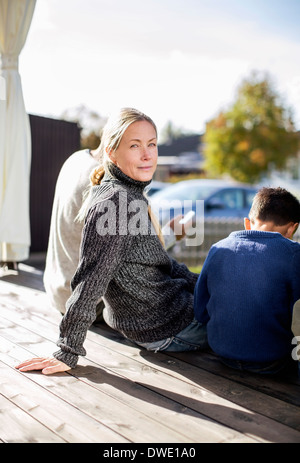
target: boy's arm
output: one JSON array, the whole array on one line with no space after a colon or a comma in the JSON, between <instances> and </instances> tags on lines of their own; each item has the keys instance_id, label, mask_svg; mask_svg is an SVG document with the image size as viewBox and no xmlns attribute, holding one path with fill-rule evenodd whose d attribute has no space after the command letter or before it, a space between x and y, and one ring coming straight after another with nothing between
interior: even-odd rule
<instances>
[{"instance_id":1,"label":"boy's arm","mask_svg":"<svg viewBox=\"0 0 300 463\"><path fill-rule=\"evenodd\" d=\"M206 259L196 284L194 294L194 315L197 321L201 323L206 324L209 319L209 315L207 311L207 304L209 300L210 296L207 285L207 274L208 264Z\"/></svg>"},{"instance_id":2,"label":"boy's arm","mask_svg":"<svg viewBox=\"0 0 300 463\"><path fill-rule=\"evenodd\" d=\"M297 245L297 249L293 257L291 272L292 272L292 296L294 301L298 301L300 298L300 283L299 285L300 279L300 244L298 243L294 243Z\"/></svg>"}]
</instances>

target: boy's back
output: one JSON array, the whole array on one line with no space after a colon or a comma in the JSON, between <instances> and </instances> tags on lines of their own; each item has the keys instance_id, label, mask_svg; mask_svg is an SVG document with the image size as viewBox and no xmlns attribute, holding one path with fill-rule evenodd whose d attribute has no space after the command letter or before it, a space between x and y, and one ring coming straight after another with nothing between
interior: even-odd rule
<instances>
[{"instance_id":1,"label":"boy's back","mask_svg":"<svg viewBox=\"0 0 300 463\"><path fill-rule=\"evenodd\" d=\"M202 323L207 323L208 339L211 348L222 357L249 362L271 362L289 356L293 347L291 341L293 336L291 330L293 305L300 296L300 244L283 237L280 233L252 230L233 232L229 237L214 245L210 251L203 268L195 290L195 318Z\"/></svg>"}]
</instances>

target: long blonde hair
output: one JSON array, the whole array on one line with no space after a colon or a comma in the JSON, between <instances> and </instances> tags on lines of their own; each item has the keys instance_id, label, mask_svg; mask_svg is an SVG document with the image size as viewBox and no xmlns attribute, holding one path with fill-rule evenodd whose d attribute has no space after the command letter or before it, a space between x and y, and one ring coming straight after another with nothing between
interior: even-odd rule
<instances>
[{"instance_id":1,"label":"long blonde hair","mask_svg":"<svg viewBox=\"0 0 300 463\"><path fill-rule=\"evenodd\" d=\"M132 123L140 121L146 121L150 123L155 130L157 137L157 127L151 118L137 109L131 108L122 108L118 113L110 117L103 129L99 147L95 150L94 155L99 161L99 166L92 171L90 177L90 187L100 184L105 172L105 167L108 163L112 162L107 154L110 152L115 152L118 148L122 138L126 130ZM164 241L159 222L148 204L148 213L153 226L161 242L164 247ZM80 221L85 215L86 209L84 204L78 216Z\"/></svg>"}]
</instances>

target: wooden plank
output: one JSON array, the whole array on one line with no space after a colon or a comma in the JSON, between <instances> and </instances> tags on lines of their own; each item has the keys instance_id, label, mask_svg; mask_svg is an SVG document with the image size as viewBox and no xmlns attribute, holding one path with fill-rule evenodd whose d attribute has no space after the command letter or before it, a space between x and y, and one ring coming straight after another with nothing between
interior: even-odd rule
<instances>
[{"instance_id":1,"label":"wooden plank","mask_svg":"<svg viewBox=\"0 0 300 463\"><path fill-rule=\"evenodd\" d=\"M289 427L260 414L260 406L257 411L251 409L252 404L249 396L256 400L256 393L243 386L234 383L223 378L219 380L213 375L209 373L170 359L167 355L141 351L144 363L132 365L128 369L128 362L122 361L124 357L124 344L118 344L120 358L116 356L116 351L109 354L108 350L101 349L101 365L111 365L111 357L120 364L113 369L153 390L175 400L217 421L249 436L273 442L300 442L300 433ZM88 346L88 357L96 362L99 357L99 350L93 350ZM299 416L299 409L290 407L292 425ZM269 412L272 412L272 405L275 407L282 404L270 397L270 405ZM262 396L260 402L261 406L268 397ZM127 365L125 369L122 365Z\"/></svg>"},{"instance_id":2,"label":"wooden plank","mask_svg":"<svg viewBox=\"0 0 300 463\"><path fill-rule=\"evenodd\" d=\"M0 437L3 442L10 443L61 443L66 442L60 436L53 432L31 416L15 405L1 394L0 395L0 409L1 413L0 428Z\"/></svg>"},{"instance_id":3,"label":"wooden plank","mask_svg":"<svg viewBox=\"0 0 300 463\"><path fill-rule=\"evenodd\" d=\"M43 271L34 268L34 267L26 265L20 263L18 267L19 267L18 271L13 270L9 270L0 273L1 282L7 282L12 284L19 285L30 288L35 290L44 291L43 278Z\"/></svg>"},{"instance_id":4,"label":"wooden plank","mask_svg":"<svg viewBox=\"0 0 300 463\"><path fill-rule=\"evenodd\" d=\"M95 387L107 390L110 389L110 394L117 396L123 403L142 411L168 428L179 430L182 435L187 437L188 442L210 442L214 443L229 442L242 442L247 443L256 442L256 440L213 420L208 416L206 416L181 403L181 401L174 400L166 395L133 381L126 377L120 376L102 367L100 369L96 364L86 360L83 365L78 366L73 374L88 384L97 383ZM118 376L118 386L111 392L111 380L103 381L99 386L99 375L105 379L114 376Z\"/></svg>"},{"instance_id":5,"label":"wooden plank","mask_svg":"<svg viewBox=\"0 0 300 463\"><path fill-rule=\"evenodd\" d=\"M115 410L117 414L115 418L118 423L126 423L126 427L133 426L130 417L138 424L141 419L143 424L138 427L143 436L141 442L170 442L175 431L177 437L171 442L192 442L196 441L207 442L221 442L225 441L246 442L253 441L236 432L218 424L211 422L207 417L203 417L197 413L184 407L177 403L156 394L118 375L85 361L85 365L72 370L71 374L88 385L106 394L106 399L103 403L108 403L108 414L113 415ZM0 337L1 358L7 360L9 356L11 365L16 360L20 360L20 355L25 355L20 353L20 348L7 340L2 342ZM75 389L73 381L69 386L69 381L65 379L59 386L65 386L66 390L60 389L56 394L80 408L74 397L70 399L70 388ZM23 335L28 349L34 347L40 350L40 336L33 333ZM51 392L54 392L53 377L46 377L34 373L33 380L44 387L45 377L48 382L47 388L51 388ZM89 403L94 394L93 390L87 394L88 399L82 399L81 407L89 410ZM82 396L84 386L80 385L76 393L76 400ZM12 329L16 337L23 337L15 325ZM149 420L151 416L151 430L145 428L145 421ZM134 428L134 442L138 441L139 432ZM119 407L125 407L125 414L122 422L122 411ZM8 326L4 331L10 338ZM95 398L94 403L100 403ZM181 427L184 419L185 426ZM26 351L26 356L30 355Z\"/></svg>"},{"instance_id":6,"label":"wooden plank","mask_svg":"<svg viewBox=\"0 0 300 463\"><path fill-rule=\"evenodd\" d=\"M18 333L18 329L15 324L16 323L13 323L12 328L13 336L15 336L20 339L23 339L26 343L28 342L28 338L23 334L23 336L19 331ZM7 325L5 328L5 335L7 336L9 332L8 327ZM20 315L24 318L24 309L21 313L20 311ZM224 430L222 430L222 438L220 439L224 439ZM8 313L11 314L12 314L11 308L10 306ZM150 410L149 413L153 413L153 410ZM16 320L14 315L12 319ZM39 340L38 339L34 341L35 343ZM32 329L34 326L35 325L31 325ZM41 333L41 329L39 329L40 334ZM124 379L123 381L123 388L124 386ZM182 423L178 423L179 426ZM148 397L147 400L151 398L149 397ZM195 423L193 425L195 428ZM26 354L27 356L29 355L27 354ZM189 434L191 434L190 431Z\"/></svg>"},{"instance_id":7,"label":"wooden plank","mask_svg":"<svg viewBox=\"0 0 300 463\"><path fill-rule=\"evenodd\" d=\"M26 376L47 390L51 390L51 392L81 410L85 409L85 413L109 427L116 430L120 433L124 433L133 442L191 442L191 438L171 429L163 422L158 421L145 415L144 411L141 407L134 408L130 402L129 406L119 400L117 401L111 396L102 393L99 387L91 387L85 382L80 381L74 376L66 373L60 375L60 382L55 381L56 376L49 377L35 373L27 373ZM115 389L118 386L111 374L110 383ZM108 378L108 374L100 370L101 375L106 381ZM216 437L216 434L210 433L206 436L211 440L212 436ZM223 434L219 433L219 441L224 439ZM136 396L133 401L137 401ZM204 425L202 431L205 431Z\"/></svg>"},{"instance_id":8,"label":"wooden plank","mask_svg":"<svg viewBox=\"0 0 300 463\"><path fill-rule=\"evenodd\" d=\"M211 393L209 389L206 389L193 382L192 387L181 380L180 385L176 379L163 372L154 371L147 365L146 371L144 365L129 358L125 359L123 354L119 354L109 349L102 347L101 352L101 365L120 374L124 375L129 379L136 381L157 393L163 395L192 409L211 419L236 430L249 436L268 441L281 442L292 441L299 439L299 434L290 429L281 426L272 422L272 427L269 421L257 414L249 413L247 409L238 406ZM97 362L99 355L99 347L90 345L89 348L89 358ZM145 371L149 373L148 378L149 382L145 383ZM25 320L27 326L31 324L33 319ZM184 391L184 394L178 394L177 390ZM122 350L129 347L122 344ZM140 351L134 347L130 346L136 352ZM39 330L41 335L41 324ZM116 344L120 349L120 344ZM188 381L185 377L183 381ZM254 433L259 431L259 435ZM91 354L92 350L96 351ZM203 372L200 379L202 380ZM163 386L167 386L166 390Z\"/></svg>"},{"instance_id":9,"label":"wooden plank","mask_svg":"<svg viewBox=\"0 0 300 463\"><path fill-rule=\"evenodd\" d=\"M246 372L239 371L229 368L222 364L216 355L211 353L206 353L205 355L201 355L194 353L189 353L192 355L187 355L180 353L170 354L170 356L180 359L191 365L202 368L215 374L222 378L227 378L238 383L243 384L251 388L255 391L263 393L279 399L289 404L293 404L296 408L300 406L300 379L295 376L284 378L279 376L275 377L271 376L264 376L256 374L250 374Z\"/></svg>"},{"instance_id":10,"label":"wooden plank","mask_svg":"<svg viewBox=\"0 0 300 463\"><path fill-rule=\"evenodd\" d=\"M188 353L164 354L162 353L158 356L150 352L142 350L139 353L140 357L149 365L154 365L164 369L165 373L172 371L173 375L183 375L186 379L188 378L197 383L201 374L201 385L206 387L213 391L219 396L225 397L234 402L241 405L248 404L249 410L260 413L294 428L300 431L300 417L298 403L299 399L298 390L298 386L288 385L280 380L269 378L263 378L257 374L255 378L248 374L243 373L245 380L242 384L231 379L236 379L236 376L231 377L231 370L225 367L222 368L229 372L228 377L224 374L217 380L215 371L199 369L199 366L206 363L206 358L212 355L205 353ZM124 355L136 355L136 348L132 347L132 344L125 345L126 341L120 345L120 337L104 326L98 327L92 330L106 335L92 337L93 341L105 346L109 345L105 342L105 338L114 339L115 336L119 342L116 347L116 350ZM284 399L293 397L295 404L291 404L273 396L273 391L276 386L282 386L284 391L289 390L289 393L284 394ZM255 380L258 384L267 383L269 387L262 388L261 392L248 387L247 377L250 383ZM208 372L214 375L207 375Z\"/></svg>"},{"instance_id":11,"label":"wooden plank","mask_svg":"<svg viewBox=\"0 0 300 463\"><path fill-rule=\"evenodd\" d=\"M125 400L126 406L141 408L142 403L150 403L151 397L156 402L159 398L162 408L167 409L166 401L181 408L174 411L185 420L182 411L186 406L189 419L196 417L220 426L219 431L223 428L234 433L233 442L243 438L243 433L251 439L274 442L299 442L299 433L286 426L298 428L298 423L294 408L290 404L271 397L273 389L255 391L253 387L234 378L227 377L196 362L196 358L208 359L207 355L203 356L190 353L177 356L162 354L155 354L142 351L104 325L88 332L87 342L88 358L80 361L80 366L71 373L77 375L76 380L100 389L108 395L122 389L127 390L127 401L122 397L117 397L121 402ZM12 337L11 341L19 344L21 339L25 346L34 352L40 353L39 349L44 343L44 336L53 343L57 337L57 325L61 315L52 312L47 305L44 293L30 290L6 282L0 289L4 291L4 310L8 325L15 328L4 332ZM37 344L19 330L20 326L39 333L40 338ZM101 383L102 374L107 378L113 377L113 382ZM165 419L156 407L157 419ZM132 401L133 392L138 393L138 401ZM270 417L283 422L284 426L276 421L271 421ZM288 392L293 390L294 385L288 385ZM151 405L146 413L151 413Z\"/></svg>"},{"instance_id":12,"label":"wooden plank","mask_svg":"<svg viewBox=\"0 0 300 463\"><path fill-rule=\"evenodd\" d=\"M119 434L117 434L96 420L92 419L82 412L38 385L27 376L22 374L18 371L4 363L0 361L0 380L1 394L9 400L14 405L28 414L48 428L63 441L71 443L115 442L129 442ZM18 440L14 428L10 433L10 437L14 436L14 441ZM43 435L39 437L44 439ZM57 380L56 376L53 381Z\"/></svg>"},{"instance_id":13,"label":"wooden plank","mask_svg":"<svg viewBox=\"0 0 300 463\"><path fill-rule=\"evenodd\" d=\"M56 323L61 317L60 313L54 309L50 307L48 299L45 292L34 288L18 285L15 281L15 283L4 281L3 278L0 278L0 285L1 303L7 302L9 304L13 304L16 310L20 310L25 309L34 312L43 316L47 316L49 319L51 318L52 323Z\"/></svg>"}]
</instances>

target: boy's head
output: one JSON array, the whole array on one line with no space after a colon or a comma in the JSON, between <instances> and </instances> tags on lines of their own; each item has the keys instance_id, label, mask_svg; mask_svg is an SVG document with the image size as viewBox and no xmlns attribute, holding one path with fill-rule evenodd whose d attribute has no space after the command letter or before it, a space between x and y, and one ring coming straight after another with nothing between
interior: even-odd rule
<instances>
[{"instance_id":1,"label":"boy's head","mask_svg":"<svg viewBox=\"0 0 300 463\"><path fill-rule=\"evenodd\" d=\"M300 204L297 198L283 188L270 188L264 187L255 195L249 215L251 229L266 231L276 231L288 238L292 238L300 222Z\"/></svg>"}]
</instances>

